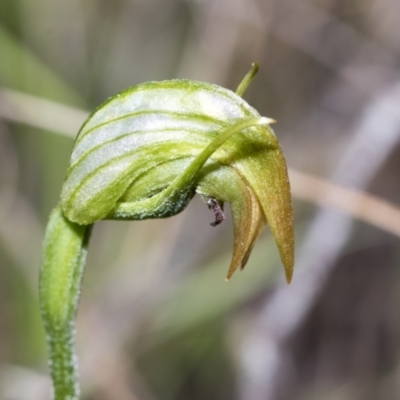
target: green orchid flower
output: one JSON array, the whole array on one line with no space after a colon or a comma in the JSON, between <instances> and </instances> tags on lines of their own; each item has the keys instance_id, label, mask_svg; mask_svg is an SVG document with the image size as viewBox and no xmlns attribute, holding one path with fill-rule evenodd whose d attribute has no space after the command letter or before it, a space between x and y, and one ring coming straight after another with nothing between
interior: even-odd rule
<instances>
[{"instance_id":1,"label":"green orchid flower","mask_svg":"<svg viewBox=\"0 0 400 400\"><path fill-rule=\"evenodd\" d=\"M292 277L294 258L294 241L291 199L286 163L278 141L270 126L273 120L262 116L241 98L258 69L254 64L235 93L215 85L187 80L176 80L144 83L128 89L108 100L92 113L79 132L74 144L69 168L62 188L60 205L52 212L46 232L40 286L41 310L48 338L55 400L78 399L79 395L76 360L74 348L74 318L77 307L86 250L92 224L102 219L134 220L171 217L184 209L196 193L201 195L215 216L214 226L224 219L223 203L230 203L234 226L234 249L227 280L237 268L245 266L256 239L268 222L281 256L288 283Z\"/></svg>"}]
</instances>

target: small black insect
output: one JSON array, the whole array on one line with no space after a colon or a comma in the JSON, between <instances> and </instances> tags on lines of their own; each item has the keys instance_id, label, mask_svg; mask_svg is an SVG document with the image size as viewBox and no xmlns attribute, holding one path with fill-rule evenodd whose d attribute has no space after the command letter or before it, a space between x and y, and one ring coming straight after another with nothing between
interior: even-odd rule
<instances>
[{"instance_id":1,"label":"small black insect","mask_svg":"<svg viewBox=\"0 0 400 400\"><path fill-rule=\"evenodd\" d=\"M215 221L210 224L211 226L215 226L219 224L224 220L225 216L223 208L224 203L212 197L211 197L207 199L207 204L209 208L209 209L213 211L215 217Z\"/></svg>"}]
</instances>

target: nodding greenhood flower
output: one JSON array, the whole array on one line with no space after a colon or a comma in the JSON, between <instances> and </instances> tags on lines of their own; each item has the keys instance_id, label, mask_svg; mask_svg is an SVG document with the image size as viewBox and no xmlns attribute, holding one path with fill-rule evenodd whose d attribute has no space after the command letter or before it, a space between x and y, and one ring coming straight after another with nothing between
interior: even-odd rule
<instances>
[{"instance_id":1,"label":"nodding greenhood flower","mask_svg":"<svg viewBox=\"0 0 400 400\"><path fill-rule=\"evenodd\" d=\"M238 266L244 267L256 237L268 221L277 243L286 272L287 280L291 279L293 262L293 233L291 199L285 160L277 139L269 125L273 120L261 117L258 112L235 93L215 85L185 80L144 83L124 91L101 105L88 119L80 131L75 142L68 171L61 193L61 203L65 216L70 220L82 225L88 225L102 219L119 219L132 220L169 217L183 211L196 192L215 205L210 207L217 211L222 207L215 207L225 202L230 203L235 227L234 254L228 278Z\"/></svg>"},{"instance_id":2,"label":"nodding greenhood flower","mask_svg":"<svg viewBox=\"0 0 400 400\"><path fill-rule=\"evenodd\" d=\"M286 163L278 141L269 125L273 120L263 117L240 97L256 73L258 66L254 65L235 93L216 85L186 80L176 80L144 83L128 89L108 100L92 113L79 132L72 151L71 161L62 189L60 206L53 212L46 235L41 285L42 313L49 336L57 335L71 322L76 306L81 273L72 270L81 271L88 235L84 228L102 219L133 220L169 217L181 212L196 193L200 194L215 215L214 226L224 219L223 203L229 202L233 218L235 235L233 256L227 279L239 267L245 266L256 239L268 222L278 247L285 270L287 281L291 280L293 268L294 237L291 198ZM76 392L58 389L63 378L54 373L56 360L52 359L53 367L52 373L56 399L64 399L66 393L73 398L78 398ZM57 275L59 270L64 271L64 281L56 285L53 281L62 279ZM70 307L62 307L62 301L68 303L70 297ZM49 339L50 355L54 346ZM57 245L63 248L58 255Z\"/></svg>"}]
</instances>

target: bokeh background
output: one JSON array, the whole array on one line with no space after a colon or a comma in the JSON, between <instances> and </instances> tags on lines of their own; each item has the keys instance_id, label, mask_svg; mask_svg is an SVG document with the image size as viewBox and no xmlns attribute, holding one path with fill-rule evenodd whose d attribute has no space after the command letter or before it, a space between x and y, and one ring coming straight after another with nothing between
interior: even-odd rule
<instances>
[{"instance_id":1,"label":"bokeh background","mask_svg":"<svg viewBox=\"0 0 400 400\"><path fill-rule=\"evenodd\" d=\"M392 0L0 0L0 400L41 400L48 398L49 384L44 335L38 308L38 275L42 237L48 214L57 202L74 137L87 112L118 91L144 81L183 78L206 81L234 89L254 61L261 63L260 73L244 96L261 114L279 120L274 127L284 149L290 169L297 236L296 269L292 285L285 284L278 254L268 229L257 242L246 269L224 282L231 254L233 234L230 218L215 229L208 225L214 219L206 206L197 197L181 215L167 220L124 223L102 222L94 226L78 318L78 346L83 400L315 400L392 400L400 396L400 1Z\"/></svg>"}]
</instances>

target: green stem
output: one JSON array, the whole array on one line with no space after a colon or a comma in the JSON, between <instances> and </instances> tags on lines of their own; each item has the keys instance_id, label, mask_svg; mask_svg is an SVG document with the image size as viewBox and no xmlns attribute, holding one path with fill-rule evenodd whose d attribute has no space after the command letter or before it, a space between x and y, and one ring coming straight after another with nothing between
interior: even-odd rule
<instances>
[{"instance_id":1,"label":"green stem","mask_svg":"<svg viewBox=\"0 0 400 400\"><path fill-rule=\"evenodd\" d=\"M253 80L259 69L259 64L257 63L252 63L252 66L248 73L245 76L237 88L235 93L239 96L241 96L242 97L244 93Z\"/></svg>"},{"instance_id":2,"label":"green stem","mask_svg":"<svg viewBox=\"0 0 400 400\"><path fill-rule=\"evenodd\" d=\"M75 317L78 304L81 284L91 227L78 225L69 221L63 214L60 205L52 211L47 227L44 242L44 247L42 265L40 277L40 301L42 317L44 322L49 353L49 363L53 385L53 400L79 400L79 394L77 358L75 352Z\"/></svg>"}]
</instances>

